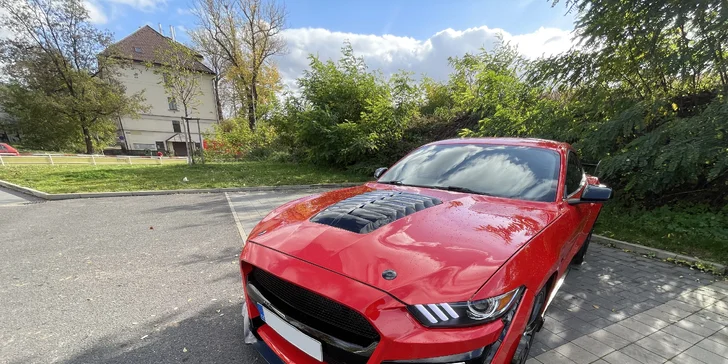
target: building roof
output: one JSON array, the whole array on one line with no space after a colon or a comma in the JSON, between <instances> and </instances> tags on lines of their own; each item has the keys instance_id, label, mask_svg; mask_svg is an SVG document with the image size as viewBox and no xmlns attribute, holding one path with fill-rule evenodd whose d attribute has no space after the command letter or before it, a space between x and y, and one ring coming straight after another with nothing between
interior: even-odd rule
<instances>
[{"instance_id":1,"label":"building roof","mask_svg":"<svg viewBox=\"0 0 728 364\"><path fill-rule=\"evenodd\" d=\"M155 54L159 51L170 46L174 40L161 34L146 24L133 33L113 45L116 58L118 57L139 62L149 62L159 64L158 60L155 60ZM199 61L202 60L202 56L196 53L199 60L194 63L192 67L194 70L211 74L216 73ZM108 54L108 48L101 55Z\"/></svg>"}]
</instances>

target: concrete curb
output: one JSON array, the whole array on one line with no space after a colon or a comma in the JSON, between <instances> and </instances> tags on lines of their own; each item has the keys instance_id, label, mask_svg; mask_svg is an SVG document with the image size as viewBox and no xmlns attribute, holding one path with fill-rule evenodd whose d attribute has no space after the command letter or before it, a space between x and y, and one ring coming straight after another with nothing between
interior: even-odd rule
<instances>
[{"instance_id":1,"label":"concrete curb","mask_svg":"<svg viewBox=\"0 0 728 364\"><path fill-rule=\"evenodd\" d=\"M659 249L626 242L594 234L592 236L592 241L599 244L612 246L623 250L627 250L665 260L674 260L696 264L700 263L701 264L713 266L715 271L724 275L728 275L728 268L724 265L687 256Z\"/></svg>"},{"instance_id":2,"label":"concrete curb","mask_svg":"<svg viewBox=\"0 0 728 364\"><path fill-rule=\"evenodd\" d=\"M218 193L233 192L252 192L275 191L293 191L315 189L327 189L351 187L360 185L364 183L341 183L301 185L263 186L202 189L159 190L155 191L133 191L111 192L75 193L50 194L30 188L17 185L6 181L0 180L0 186L12 190L47 200L59 200L89 198L121 197L184 194Z\"/></svg>"}]
</instances>

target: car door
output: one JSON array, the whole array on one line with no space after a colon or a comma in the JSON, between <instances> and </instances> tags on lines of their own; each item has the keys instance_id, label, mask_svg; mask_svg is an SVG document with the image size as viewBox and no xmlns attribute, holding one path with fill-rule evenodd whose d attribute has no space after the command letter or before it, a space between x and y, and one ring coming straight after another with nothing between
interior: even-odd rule
<instances>
[{"instance_id":1,"label":"car door","mask_svg":"<svg viewBox=\"0 0 728 364\"><path fill-rule=\"evenodd\" d=\"M570 205L567 201L571 198L578 198L581 194L587 182L586 175L580 162L575 152L569 151L567 158L565 182L563 198L561 202L561 207L565 214L564 218L567 223L565 227L567 239L565 247L565 260L567 264L579 249L587 236L589 227L588 224L591 212L590 204L582 204Z\"/></svg>"}]
</instances>

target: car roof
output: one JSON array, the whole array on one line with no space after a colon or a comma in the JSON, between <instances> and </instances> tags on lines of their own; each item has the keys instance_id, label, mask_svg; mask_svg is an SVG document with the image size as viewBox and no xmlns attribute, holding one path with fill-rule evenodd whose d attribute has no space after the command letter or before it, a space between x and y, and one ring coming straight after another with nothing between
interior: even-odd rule
<instances>
[{"instance_id":1,"label":"car roof","mask_svg":"<svg viewBox=\"0 0 728 364\"><path fill-rule=\"evenodd\" d=\"M483 144L498 145L519 146L536 147L555 150L566 150L570 149L570 145L567 143L544 139L530 138L459 138L455 139L450 139L433 142L427 145L456 144Z\"/></svg>"}]
</instances>

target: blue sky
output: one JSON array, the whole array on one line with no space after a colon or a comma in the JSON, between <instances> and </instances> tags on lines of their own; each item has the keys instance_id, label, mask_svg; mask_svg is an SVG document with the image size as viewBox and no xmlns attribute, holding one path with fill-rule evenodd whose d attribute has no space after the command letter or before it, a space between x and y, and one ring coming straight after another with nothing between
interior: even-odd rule
<instances>
[{"instance_id":1,"label":"blue sky","mask_svg":"<svg viewBox=\"0 0 728 364\"><path fill-rule=\"evenodd\" d=\"M288 13L288 28L321 28L341 32L379 35L390 34L424 40L442 30L449 28L457 30L483 26L502 29L512 34L523 34L533 32L542 27L553 27L563 29L571 29L574 17L567 13L563 5L552 7L550 0L401 0L359 0L290 0L285 2ZM108 28L115 33L115 38L119 39L143 25L162 23L166 33L171 25L186 29L194 27L195 18L187 12L190 0L167 1L149 0L90 0L91 6L97 8L104 19L98 26Z\"/></svg>"},{"instance_id":2,"label":"blue sky","mask_svg":"<svg viewBox=\"0 0 728 364\"><path fill-rule=\"evenodd\" d=\"M344 41L350 42L358 56L362 56L370 67L388 75L401 69L443 80L449 73L448 57L461 56L468 52L477 52L482 47L491 48L500 37L515 45L527 57L531 59L562 52L572 47L573 14L567 14L564 5L551 6L551 0L290 0L285 1L288 14L287 29L283 34L290 52L276 58L283 82L288 87L295 88L295 81L307 67L309 54L314 54L324 59L337 59ZM84 0L92 18L98 27L111 30L119 40L147 23L157 29L160 22L165 34L169 35L169 27L174 25L179 41L186 42L186 31L195 27L195 18L189 11L191 0Z\"/></svg>"},{"instance_id":3,"label":"blue sky","mask_svg":"<svg viewBox=\"0 0 728 364\"><path fill-rule=\"evenodd\" d=\"M290 14L290 27L320 27L335 31L383 35L388 34L413 37L417 39L426 39L441 30L449 28L461 30L485 25L492 28L500 28L515 34L520 34L534 31L541 27L550 27L571 28L573 17L564 17L565 9L562 5L552 8L549 0L431 0L389 1L385 0L351 1L313 0L309 1L291 1L286 4Z\"/></svg>"}]
</instances>

